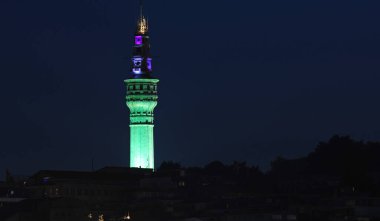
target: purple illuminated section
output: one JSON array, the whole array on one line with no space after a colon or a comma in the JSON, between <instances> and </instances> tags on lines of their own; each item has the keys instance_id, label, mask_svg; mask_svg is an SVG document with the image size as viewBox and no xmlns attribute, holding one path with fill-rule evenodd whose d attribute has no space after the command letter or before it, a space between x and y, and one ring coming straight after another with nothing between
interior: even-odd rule
<instances>
[{"instance_id":1,"label":"purple illuminated section","mask_svg":"<svg viewBox=\"0 0 380 221\"><path fill-rule=\"evenodd\" d=\"M142 36L135 36L135 45L142 45L143 41L143 40Z\"/></svg>"},{"instance_id":2,"label":"purple illuminated section","mask_svg":"<svg viewBox=\"0 0 380 221\"><path fill-rule=\"evenodd\" d=\"M134 67L141 67L142 62L142 58L135 58L131 59L133 60Z\"/></svg>"},{"instance_id":3,"label":"purple illuminated section","mask_svg":"<svg viewBox=\"0 0 380 221\"><path fill-rule=\"evenodd\" d=\"M48 183L50 178L51 177L43 177L43 180L42 180L44 184Z\"/></svg>"},{"instance_id":4,"label":"purple illuminated section","mask_svg":"<svg viewBox=\"0 0 380 221\"><path fill-rule=\"evenodd\" d=\"M152 71L152 60L153 59L149 58L147 60L147 67L149 71Z\"/></svg>"},{"instance_id":5,"label":"purple illuminated section","mask_svg":"<svg viewBox=\"0 0 380 221\"><path fill-rule=\"evenodd\" d=\"M141 68L133 68L133 70L132 70L134 74L141 74Z\"/></svg>"}]
</instances>

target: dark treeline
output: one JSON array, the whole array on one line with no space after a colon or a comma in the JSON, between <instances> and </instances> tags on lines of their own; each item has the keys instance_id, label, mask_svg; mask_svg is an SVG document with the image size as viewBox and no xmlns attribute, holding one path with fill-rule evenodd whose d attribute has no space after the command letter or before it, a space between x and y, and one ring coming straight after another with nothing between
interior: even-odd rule
<instances>
[{"instance_id":1,"label":"dark treeline","mask_svg":"<svg viewBox=\"0 0 380 221\"><path fill-rule=\"evenodd\" d=\"M295 159L287 159L279 157L272 161L270 169L264 173L259 167L248 165L244 162L235 162L227 165L215 160L203 167L184 167L179 163L168 161L163 163L155 172L149 169L114 167L107 167L94 171L56 171L46 170L40 171L25 180L17 180L7 171L6 182L0 185L0 196L3 200L0 204L0 220L15 220L15 217L27 217L19 220L84 220L90 213L96 218L103 215L109 220L119 220L126 214L131 215L135 221L187 220L226 221L258 220L262 221L285 220L318 221L322 220L349 221L365 220L372 221L380 220L380 143L357 141L347 136L334 136L326 142L322 142L307 156ZM56 219L48 219L52 213Z\"/></svg>"},{"instance_id":2,"label":"dark treeline","mask_svg":"<svg viewBox=\"0 0 380 221\"><path fill-rule=\"evenodd\" d=\"M257 166L249 166L244 162L235 162L230 165L226 165L218 161L214 161L203 167L182 167L179 163L171 162L163 162L156 172L163 174L176 170L181 170L186 173L187 183L191 186L211 186L210 190L217 191L218 187L225 190L227 186L231 191L235 190L240 192L263 193L289 193L312 194L314 193L331 195L364 194L372 196L380 195L380 142L369 142L357 141L348 136L333 136L330 140L318 144L314 151L304 157L293 159L287 159L280 157L271 162L270 170L266 172L261 171Z\"/></svg>"}]
</instances>

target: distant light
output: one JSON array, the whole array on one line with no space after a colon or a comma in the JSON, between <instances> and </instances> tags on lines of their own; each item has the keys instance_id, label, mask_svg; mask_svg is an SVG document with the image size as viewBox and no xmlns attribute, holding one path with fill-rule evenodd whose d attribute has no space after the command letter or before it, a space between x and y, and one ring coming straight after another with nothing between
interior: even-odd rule
<instances>
[{"instance_id":1,"label":"distant light","mask_svg":"<svg viewBox=\"0 0 380 221\"><path fill-rule=\"evenodd\" d=\"M104 221L104 215L102 213L100 216L99 214L99 218L98 221Z\"/></svg>"},{"instance_id":2,"label":"distant light","mask_svg":"<svg viewBox=\"0 0 380 221\"><path fill-rule=\"evenodd\" d=\"M129 214L129 211L126 217L125 215L123 218L123 220L130 220L131 218Z\"/></svg>"},{"instance_id":3,"label":"distant light","mask_svg":"<svg viewBox=\"0 0 380 221\"><path fill-rule=\"evenodd\" d=\"M48 182L50 178L51 177L44 177L43 179L43 183L46 183L44 184L48 183Z\"/></svg>"},{"instance_id":4,"label":"distant light","mask_svg":"<svg viewBox=\"0 0 380 221\"><path fill-rule=\"evenodd\" d=\"M92 219L93 215L92 217L92 213L89 213L88 216L89 219Z\"/></svg>"}]
</instances>

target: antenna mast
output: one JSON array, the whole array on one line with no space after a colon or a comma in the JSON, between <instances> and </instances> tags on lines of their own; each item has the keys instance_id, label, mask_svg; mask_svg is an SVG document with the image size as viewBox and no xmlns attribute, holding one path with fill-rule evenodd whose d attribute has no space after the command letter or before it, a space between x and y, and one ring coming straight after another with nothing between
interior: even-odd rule
<instances>
[{"instance_id":1,"label":"antenna mast","mask_svg":"<svg viewBox=\"0 0 380 221\"><path fill-rule=\"evenodd\" d=\"M140 19L144 18L143 17L143 0L139 0L140 4Z\"/></svg>"}]
</instances>

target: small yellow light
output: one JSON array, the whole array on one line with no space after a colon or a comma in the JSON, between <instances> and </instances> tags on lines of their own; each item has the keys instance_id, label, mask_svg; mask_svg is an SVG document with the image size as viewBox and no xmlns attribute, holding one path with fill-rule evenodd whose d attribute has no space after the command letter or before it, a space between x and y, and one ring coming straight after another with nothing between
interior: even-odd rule
<instances>
[{"instance_id":1,"label":"small yellow light","mask_svg":"<svg viewBox=\"0 0 380 221\"><path fill-rule=\"evenodd\" d=\"M102 213L100 216L99 214L99 218L98 221L104 221L104 215Z\"/></svg>"}]
</instances>

